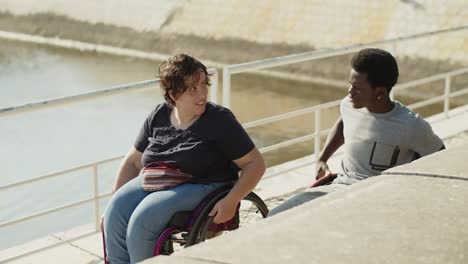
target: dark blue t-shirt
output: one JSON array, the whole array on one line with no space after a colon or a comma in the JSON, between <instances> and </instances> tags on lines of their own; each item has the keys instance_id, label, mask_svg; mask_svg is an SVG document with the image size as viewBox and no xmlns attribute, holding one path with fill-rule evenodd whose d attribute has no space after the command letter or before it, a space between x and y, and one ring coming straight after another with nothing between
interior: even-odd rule
<instances>
[{"instance_id":1,"label":"dark blue t-shirt","mask_svg":"<svg viewBox=\"0 0 468 264\"><path fill-rule=\"evenodd\" d=\"M185 130L175 128L170 121L171 107L164 103L159 105L150 114L144 123L134 145L137 150L143 153L142 160L143 167L155 161L163 161L172 163L183 171L193 176L192 182L200 183L223 182L237 180L239 168L231 161L242 157L248 153L254 148L254 144L241 125L229 109L212 103L208 103L204 112L201 117Z\"/></svg>"}]
</instances>

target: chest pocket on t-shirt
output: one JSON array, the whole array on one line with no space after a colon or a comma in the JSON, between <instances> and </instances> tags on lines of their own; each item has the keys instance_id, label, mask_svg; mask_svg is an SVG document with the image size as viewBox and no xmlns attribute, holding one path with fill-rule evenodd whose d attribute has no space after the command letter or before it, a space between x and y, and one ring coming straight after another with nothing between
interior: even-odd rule
<instances>
[{"instance_id":1,"label":"chest pocket on t-shirt","mask_svg":"<svg viewBox=\"0 0 468 264\"><path fill-rule=\"evenodd\" d=\"M383 171L392 167L397 163L398 157L400 153L400 149L399 146L374 142L369 160L369 164L373 170Z\"/></svg>"}]
</instances>

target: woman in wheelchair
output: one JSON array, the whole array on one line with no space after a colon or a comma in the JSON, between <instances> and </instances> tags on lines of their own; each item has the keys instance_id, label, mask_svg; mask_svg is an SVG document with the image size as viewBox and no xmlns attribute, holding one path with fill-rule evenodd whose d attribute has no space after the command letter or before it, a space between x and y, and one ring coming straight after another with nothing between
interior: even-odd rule
<instances>
[{"instance_id":1,"label":"woman in wheelchair","mask_svg":"<svg viewBox=\"0 0 468 264\"><path fill-rule=\"evenodd\" d=\"M136 263L154 255L156 242L177 212L189 212L197 208L199 216L213 216L210 220L216 223L223 223L233 218L238 210L238 204L243 199L258 199L249 194L259 181L265 170L263 158L247 134L229 109L206 101L210 82L206 67L199 61L188 55L182 54L170 58L159 65L160 86L166 102L156 106L145 120L134 144L121 163L113 187L113 194L103 218L103 231L105 244L106 262L111 263ZM190 224L206 234L210 226L199 217ZM198 234L190 234L188 244L200 241L200 234L197 230ZM204 201L205 197L210 194L214 197ZM220 189L224 186L228 189Z\"/></svg>"}]
</instances>

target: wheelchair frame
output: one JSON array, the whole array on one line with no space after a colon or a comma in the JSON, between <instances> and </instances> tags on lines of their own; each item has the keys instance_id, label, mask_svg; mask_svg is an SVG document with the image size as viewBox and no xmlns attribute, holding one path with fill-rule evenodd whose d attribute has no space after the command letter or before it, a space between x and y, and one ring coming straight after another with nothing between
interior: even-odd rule
<instances>
[{"instance_id":1,"label":"wheelchair frame","mask_svg":"<svg viewBox=\"0 0 468 264\"><path fill-rule=\"evenodd\" d=\"M185 248L204 241L206 240L208 231L214 232L231 231L239 228L240 221L239 217L240 211L239 205L236 214L234 218L224 223L218 224L213 223L214 217L209 217L209 214L216 203L227 195L233 186L225 186L218 189L206 197L197 207L193 212L179 212L180 214L185 215L186 219L183 216L176 220L171 220L166 228L161 234L156 242L154 253L154 256L161 255L170 255L173 249L167 246L173 238L171 236L176 233L187 232L187 236L176 242L182 244ZM251 192L246 197L241 200L245 201L249 201L256 206L256 209L261 215L263 219L267 216L269 211L263 200L253 192ZM177 218L177 213L173 218L173 219ZM185 224L181 225L179 224L185 221Z\"/></svg>"},{"instance_id":2,"label":"wheelchair frame","mask_svg":"<svg viewBox=\"0 0 468 264\"><path fill-rule=\"evenodd\" d=\"M240 204L244 201L249 201L256 206L257 214L259 211L263 219L266 217L269 211L265 203L258 195L253 192L249 193L241 202L238 206L235 217L225 223L217 224L213 223L214 217L209 217L209 214L216 203L228 194L232 187L230 184L217 189L202 200L202 202L192 211L184 211L176 213L162 232L156 241L153 256L164 255L169 255L173 253L173 243L177 243L182 246L187 247L205 241L208 231L217 232L234 230L239 228L240 222L239 216L240 214ZM104 263L108 264L107 257L104 234L104 229L102 233L104 256ZM174 234L182 234L181 238L176 239L172 238Z\"/></svg>"}]
</instances>

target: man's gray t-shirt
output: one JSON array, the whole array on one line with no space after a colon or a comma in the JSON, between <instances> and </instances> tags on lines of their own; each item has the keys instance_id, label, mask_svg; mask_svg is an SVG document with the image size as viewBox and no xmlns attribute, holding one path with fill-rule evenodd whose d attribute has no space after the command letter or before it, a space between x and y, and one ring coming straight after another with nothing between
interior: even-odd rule
<instances>
[{"instance_id":1,"label":"man's gray t-shirt","mask_svg":"<svg viewBox=\"0 0 468 264\"><path fill-rule=\"evenodd\" d=\"M349 177L352 182L381 174L381 172L392 167L410 162L414 159L416 153L423 156L433 153L441 149L443 145L442 141L432 130L431 126L417 114L410 110L395 100L393 109L389 112L380 114L369 112L367 108L355 109L347 96L341 103L340 108L342 118L344 126L344 154L342 165L345 176Z\"/></svg>"}]
</instances>

